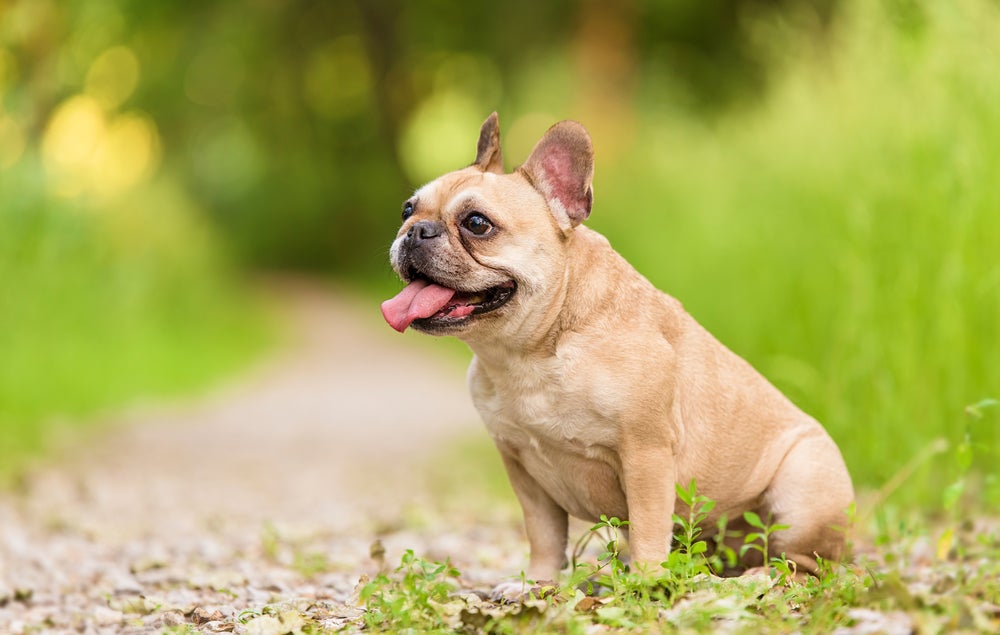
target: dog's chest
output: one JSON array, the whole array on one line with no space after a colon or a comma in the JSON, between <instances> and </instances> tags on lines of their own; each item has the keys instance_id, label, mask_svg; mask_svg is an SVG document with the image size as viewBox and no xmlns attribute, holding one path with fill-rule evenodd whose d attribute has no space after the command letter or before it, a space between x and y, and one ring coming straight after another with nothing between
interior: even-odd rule
<instances>
[{"instance_id":1,"label":"dog's chest","mask_svg":"<svg viewBox=\"0 0 1000 635\"><path fill-rule=\"evenodd\" d=\"M487 374L474 366L470 371L470 390L488 431L501 449L512 453L544 490L566 510L578 517L595 518L601 514L625 516L624 498L619 484L618 429L613 419L602 407L593 386L581 385L579 381L567 380L566 369L557 364L541 364L514 367L501 374ZM590 393L587 398L581 398L581 391Z\"/></svg>"},{"instance_id":2,"label":"dog's chest","mask_svg":"<svg viewBox=\"0 0 1000 635\"><path fill-rule=\"evenodd\" d=\"M616 446L613 424L601 408L595 407L601 398L593 389L582 385L564 366L556 362L513 365L500 373L489 373L476 367L475 362L470 371L470 390L475 404L492 436L508 444L523 447L546 443L565 444L568 451L589 446ZM590 393L581 400L581 392Z\"/></svg>"}]
</instances>

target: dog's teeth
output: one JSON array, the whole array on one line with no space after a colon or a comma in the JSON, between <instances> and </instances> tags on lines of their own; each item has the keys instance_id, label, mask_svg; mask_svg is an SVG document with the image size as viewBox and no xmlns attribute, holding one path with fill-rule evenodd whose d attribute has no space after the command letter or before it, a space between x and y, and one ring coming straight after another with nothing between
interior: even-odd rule
<instances>
[{"instance_id":1,"label":"dog's teeth","mask_svg":"<svg viewBox=\"0 0 1000 635\"><path fill-rule=\"evenodd\" d=\"M482 295L474 295L469 298L468 303L469 304L480 304L484 301L482 300L484 299Z\"/></svg>"}]
</instances>

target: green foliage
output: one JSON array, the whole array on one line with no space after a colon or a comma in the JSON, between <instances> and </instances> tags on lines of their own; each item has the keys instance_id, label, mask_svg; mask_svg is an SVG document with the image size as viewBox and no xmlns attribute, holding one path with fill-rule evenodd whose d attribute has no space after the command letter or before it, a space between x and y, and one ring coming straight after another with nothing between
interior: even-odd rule
<instances>
[{"instance_id":1,"label":"green foliage","mask_svg":"<svg viewBox=\"0 0 1000 635\"><path fill-rule=\"evenodd\" d=\"M696 632L723 629L730 632L779 633L827 633L853 625L876 632L920 627L936 633L960 628L970 632L995 632L1000 622L990 598L999 597L1000 550L996 528L957 533L953 551L938 555L933 567L915 566L927 528L909 536L885 535L888 545L878 559L849 564L819 560L818 576L802 576L783 557L770 559L771 574L725 579L708 574L713 565L704 541L698 539L713 502L697 493L694 484L678 488L678 495L689 505L691 513L677 517L677 543L671 553L684 553L683 557L665 560L660 575L643 576L633 572L622 561L619 540L627 521L605 516L577 540L573 555L573 569L563 584L553 589L531 588L531 581L524 581L529 592L523 602L492 604L459 589L458 573L451 565L427 562L407 552L394 576L381 575L360 591L367 613L364 622L368 628L387 631L413 630L506 633L591 632L602 627L627 632ZM756 530L743 538L747 546L763 540L782 528L749 514L743 518ZM595 562L582 562L586 546L596 539L601 548Z\"/></svg>"},{"instance_id":2,"label":"green foliage","mask_svg":"<svg viewBox=\"0 0 1000 635\"><path fill-rule=\"evenodd\" d=\"M605 39L616 44L620 29L646 51L642 71L656 78L665 75L699 107L721 107L734 97L758 92L768 66L744 21L728 17L745 11L764 12L753 0L716 0L710 3L641 3L613 11L563 0L543 3L515 0L487 7L471 3L436 3L431 7L403 1L282 3L230 0L192 5L121 0L67 0L58 3L16 0L0 8L5 28L0 31L0 94L18 121L19 138L46 121L61 102L83 91L150 116L164 142L164 168L183 183L230 239L232 248L256 266L326 268L372 276L383 270L385 240L396 223L398 203L425 177L428 162L436 163L460 146L462 163L474 157L475 127L490 110L531 112L567 108L576 84L562 61L577 47L603 49ZM777 0L765 15L784 13L793 1ZM115 47L122 55L94 64ZM0 107L0 139L4 128Z\"/></svg>"},{"instance_id":3,"label":"green foliage","mask_svg":"<svg viewBox=\"0 0 1000 635\"><path fill-rule=\"evenodd\" d=\"M674 513L673 522L680 531L675 531L675 545L664 564L664 569L680 582L691 579L698 575L722 570L721 562L728 554L724 551L715 554L714 559L706 558L709 546L707 542L699 539L703 532L702 525L715 506L715 502L702 495L697 494L695 481L693 478L686 488L679 484L675 487L678 500L689 509L686 518ZM726 550L724 530L714 541L717 548ZM722 517L719 527L724 529L726 520Z\"/></svg>"},{"instance_id":4,"label":"green foliage","mask_svg":"<svg viewBox=\"0 0 1000 635\"><path fill-rule=\"evenodd\" d=\"M50 436L75 427L99 411L150 396L164 396L190 392L218 376L244 365L266 343L268 330L259 304L239 290L239 282L215 253L216 244L168 183L151 183L147 189L104 206L62 199L49 193L38 178L39 167L24 163L15 170L0 173L0 351L0 481L10 477L27 459L50 446Z\"/></svg>"},{"instance_id":5,"label":"green foliage","mask_svg":"<svg viewBox=\"0 0 1000 635\"><path fill-rule=\"evenodd\" d=\"M769 519L767 523L763 522L754 511L745 511L742 516L746 522L757 531L748 532L744 538L744 543L741 547L740 552L741 557L751 550L759 552L766 567L771 563L771 554L769 550L770 539L773 533L790 528L787 524L772 524ZM787 572L787 566L782 566L783 570Z\"/></svg>"},{"instance_id":6,"label":"green foliage","mask_svg":"<svg viewBox=\"0 0 1000 635\"><path fill-rule=\"evenodd\" d=\"M432 563L416 556L412 550L407 550L402 557L400 565L396 570L397 578L393 579L382 573L361 589L360 599L366 606L365 624L373 630L385 630L418 629L424 632L438 632L450 630L444 614L440 607L449 600L449 595L456 587L453 579L458 577L459 572L448 563Z\"/></svg>"},{"instance_id":7,"label":"green foliage","mask_svg":"<svg viewBox=\"0 0 1000 635\"><path fill-rule=\"evenodd\" d=\"M597 163L593 225L658 286L679 298L698 320L826 425L840 445L859 490L883 488L898 503L937 504L944 473L950 499L1000 505L1000 481L988 469L1000 459L996 409L984 408L982 420L956 426L962 407L1000 394L1000 263L1000 194L992 184L1000 170L998 9L991 0L768 2L645 2L612 10L599 3L513 1L490 11L463 3L347 2L287 3L226 1L193 5L125 0L16 1L0 8L0 297L3 354L0 408L38 419L96 410L146 391L146 378L170 393L234 366L259 337L232 316L253 313L224 272L231 255L259 267L330 268L375 292L398 284L386 265L386 247L398 223L398 202L422 180L471 161L477 126L490 110L500 110L509 169L521 161L545 127L562 116L582 120L594 135ZM973 460L966 470L935 450L938 438ZM52 390L27 368L54 358ZM109 380L78 368L107 363ZM38 446L40 441L18 431L17 448ZM104 359L110 339L119 351Z\"/></svg>"},{"instance_id":8,"label":"green foliage","mask_svg":"<svg viewBox=\"0 0 1000 635\"><path fill-rule=\"evenodd\" d=\"M965 408L964 432L961 440L954 449L954 461L957 468L958 476L954 482L944 489L942 496L945 510L957 516L961 515L964 510L960 503L962 497L968 486L976 454L990 455L992 448L982 440L983 432L977 429L986 417L988 410L997 406L999 402L994 399L984 399Z\"/></svg>"},{"instance_id":9,"label":"green foliage","mask_svg":"<svg viewBox=\"0 0 1000 635\"><path fill-rule=\"evenodd\" d=\"M570 560L573 574L570 586L582 585L588 594L593 593L595 588L603 587L615 593L622 593L629 589L642 591L642 586L638 577L629 575L626 566L620 558L621 532L627 528L629 522L617 518L601 515L600 522L592 526L588 532L582 535L575 545ZM604 532L603 548L597 558L598 562L596 566L580 561L584 551L592 540L600 536L599 532Z\"/></svg>"}]
</instances>

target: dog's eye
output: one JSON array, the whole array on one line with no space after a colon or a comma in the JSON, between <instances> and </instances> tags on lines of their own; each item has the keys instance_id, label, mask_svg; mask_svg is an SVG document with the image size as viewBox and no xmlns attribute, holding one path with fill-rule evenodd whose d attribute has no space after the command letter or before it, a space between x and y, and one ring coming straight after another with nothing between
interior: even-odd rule
<instances>
[{"instance_id":1,"label":"dog's eye","mask_svg":"<svg viewBox=\"0 0 1000 635\"><path fill-rule=\"evenodd\" d=\"M484 216L478 213L474 213L466 217L462 224L465 229L477 236L483 236L489 233L493 228L492 223Z\"/></svg>"},{"instance_id":2,"label":"dog's eye","mask_svg":"<svg viewBox=\"0 0 1000 635\"><path fill-rule=\"evenodd\" d=\"M403 205L402 216L402 220L405 221L414 214L414 207L412 202L408 201Z\"/></svg>"}]
</instances>

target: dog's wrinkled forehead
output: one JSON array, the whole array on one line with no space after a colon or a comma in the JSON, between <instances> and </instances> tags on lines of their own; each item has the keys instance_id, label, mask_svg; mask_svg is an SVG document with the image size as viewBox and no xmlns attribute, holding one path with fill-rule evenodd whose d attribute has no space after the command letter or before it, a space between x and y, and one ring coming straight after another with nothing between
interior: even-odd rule
<instances>
[{"instance_id":1,"label":"dog's wrinkled forehead","mask_svg":"<svg viewBox=\"0 0 1000 635\"><path fill-rule=\"evenodd\" d=\"M412 200L416 201L415 215L425 218L443 218L466 204L476 202L483 197L483 190L491 185L490 181L498 177L494 174L484 173L476 169L469 168L445 175L423 186L416 191Z\"/></svg>"}]
</instances>

